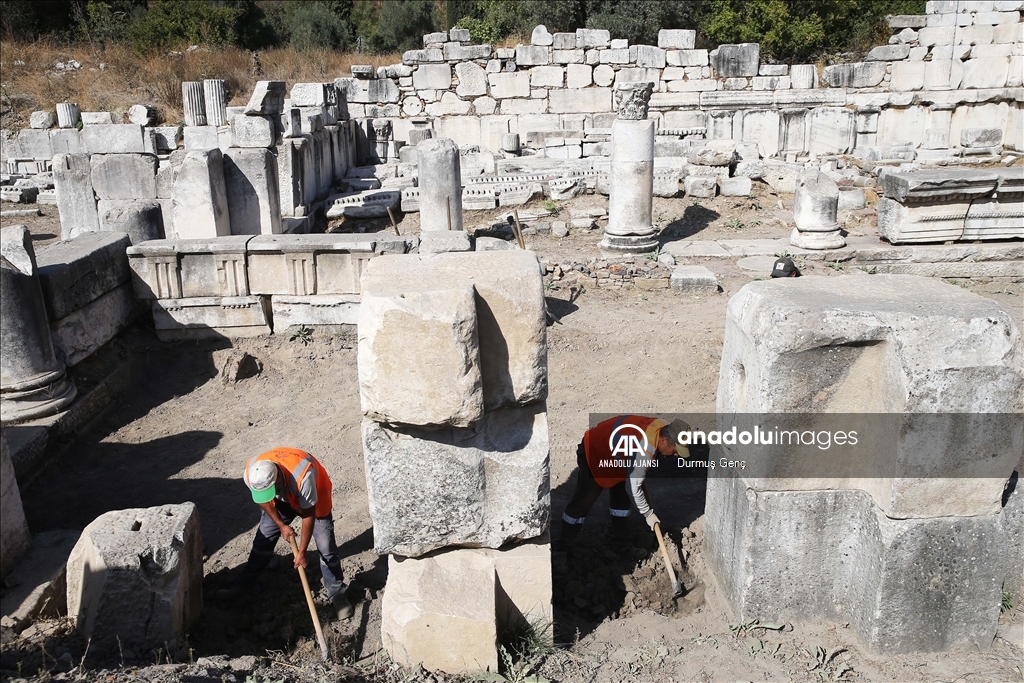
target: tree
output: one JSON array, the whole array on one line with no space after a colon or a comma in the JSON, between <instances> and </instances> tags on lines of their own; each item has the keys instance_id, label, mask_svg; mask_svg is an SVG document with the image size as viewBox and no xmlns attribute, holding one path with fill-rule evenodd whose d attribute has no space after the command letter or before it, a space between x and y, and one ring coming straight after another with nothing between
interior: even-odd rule
<instances>
[{"instance_id":1,"label":"tree","mask_svg":"<svg viewBox=\"0 0 1024 683\"><path fill-rule=\"evenodd\" d=\"M240 12L237 8L216 6L206 2L178 2L174 0L158 0L150 6L148 11L133 22L129 29L130 43L137 52L146 53L182 44L200 44L215 45L231 43L235 40L235 22Z\"/></svg>"},{"instance_id":2,"label":"tree","mask_svg":"<svg viewBox=\"0 0 1024 683\"><path fill-rule=\"evenodd\" d=\"M287 39L289 44L299 50L319 49L345 50L351 42L351 29L347 18L352 5L347 3L316 0L309 2L290 2L286 4L285 21Z\"/></svg>"},{"instance_id":3,"label":"tree","mask_svg":"<svg viewBox=\"0 0 1024 683\"><path fill-rule=\"evenodd\" d=\"M383 52L400 51L414 49L422 46L422 35L439 30L434 16L433 5L429 0L389 0L380 7L374 46L377 50Z\"/></svg>"}]
</instances>

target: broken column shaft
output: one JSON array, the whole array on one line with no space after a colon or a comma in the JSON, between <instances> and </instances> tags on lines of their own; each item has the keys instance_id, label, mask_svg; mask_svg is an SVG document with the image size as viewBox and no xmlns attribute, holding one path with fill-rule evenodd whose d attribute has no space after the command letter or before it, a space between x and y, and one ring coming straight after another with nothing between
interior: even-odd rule
<instances>
[{"instance_id":1,"label":"broken column shaft","mask_svg":"<svg viewBox=\"0 0 1024 683\"><path fill-rule=\"evenodd\" d=\"M438 230L463 230L461 172L459 149L455 142L446 138L424 140L417 145L420 197L420 221L421 231Z\"/></svg>"},{"instance_id":2,"label":"broken column shaft","mask_svg":"<svg viewBox=\"0 0 1024 683\"><path fill-rule=\"evenodd\" d=\"M648 252L658 247L654 237L655 229L652 225L655 122L647 119L647 105L652 89L651 83L628 83L616 92L620 112L612 127L611 182L609 200L609 219L604 238L599 244L602 249L630 252Z\"/></svg>"}]
</instances>

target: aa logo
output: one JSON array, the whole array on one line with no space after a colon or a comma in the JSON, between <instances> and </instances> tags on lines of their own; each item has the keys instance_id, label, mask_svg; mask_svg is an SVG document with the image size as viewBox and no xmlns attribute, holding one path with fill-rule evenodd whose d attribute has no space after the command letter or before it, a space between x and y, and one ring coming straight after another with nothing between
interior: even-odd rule
<instances>
[{"instance_id":1,"label":"aa logo","mask_svg":"<svg viewBox=\"0 0 1024 683\"><path fill-rule=\"evenodd\" d=\"M613 430L609 439L609 446L612 458L629 458L633 459L646 457L649 445L646 433L643 429L635 425L623 424Z\"/></svg>"}]
</instances>

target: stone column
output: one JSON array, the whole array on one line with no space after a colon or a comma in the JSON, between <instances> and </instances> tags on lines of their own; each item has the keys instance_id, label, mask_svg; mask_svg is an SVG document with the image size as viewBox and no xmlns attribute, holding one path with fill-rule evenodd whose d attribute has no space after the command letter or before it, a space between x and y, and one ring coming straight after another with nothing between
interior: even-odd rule
<instances>
[{"instance_id":1,"label":"stone column","mask_svg":"<svg viewBox=\"0 0 1024 683\"><path fill-rule=\"evenodd\" d=\"M207 119L205 110L203 90L203 83L198 81L182 83L182 91L184 120L186 126L203 126L207 125Z\"/></svg>"},{"instance_id":2,"label":"stone column","mask_svg":"<svg viewBox=\"0 0 1024 683\"><path fill-rule=\"evenodd\" d=\"M56 109L59 129L74 128L80 119L80 109L78 104L67 102L56 104Z\"/></svg>"},{"instance_id":3,"label":"stone column","mask_svg":"<svg viewBox=\"0 0 1024 683\"><path fill-rule=\"evenodd\" d=\"M455 142L447 138L425 139L417 145L420 197L420 223L421 231L439 230L449 230L448 215L450 202L451 230L463 230L461 169L459 150Z\"/></svg>"},{"instance_id":4,"label":"stone column","mask_svg":"<svg viewBox=\"0 0 1024 683\"><path fill-rule=\"evenodd\" d=\"M658 248L652 221L655 122L647 119L647 105L654 86L650 83L629 83L620 85L615 91L618 107L618 117L612 125L612 149L610 175L609 218L604 238L598 245L603 249L628 252L647 252Z\"/></svg>"},{"instance_id":5,"label":"stone column","mask_svg":"<svg viewBox=\"0 0 1024 683\"><path fill-rule=\"evenodd\" d=\"M3 229L0 233L0 323L0 420L4 423L23 421L55 414L72 402L76 395L76 387L65 377L65 366L55 356L31 239L27 227L18 225Z\"/></svg>"},{"instance_id":6,"label":"stone column","mask_svg":"<svg viewBox=\"0 0 1024 683\"><path fill-rule=\"evenodd\" d=\"M800 248L820 250L842 248L845 244L845 239L842 235L837 220L839 190L837 184L825 174L813 169L803 172L797 180L794 201L794 219L797 227L791 233L790 241L792 245Z\"/></svg>"},{"instance_id":7,"label":"stone column","mask_svg":"<svg viewBox=\"0 0 1024 683\"><path fill-rule=\"evenodd\" d=\"M203 81L203 90L207 125L227 125L225 81L220 79L207 79Z\"/></svg>"},{"instance_id":8,"label":"stone column","mask_svg":"<svg viewBox=\"0 0 1024 683\"><path fill-rule=\"evenodd\" d=\"M386 119L374 119L372 123L375 139L375 148L379 163L387 163L389 158L390 145L392 136L392 124L390 120Z\"/></svg>"}]
</instances>

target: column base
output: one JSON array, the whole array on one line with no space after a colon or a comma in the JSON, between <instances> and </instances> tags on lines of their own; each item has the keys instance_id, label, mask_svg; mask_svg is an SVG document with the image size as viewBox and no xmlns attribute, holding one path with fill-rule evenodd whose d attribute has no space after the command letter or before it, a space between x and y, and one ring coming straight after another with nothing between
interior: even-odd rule
<instances>
[{"instance_id":1,"label":"column base","mask_svg":"<svg viewBox=\"0 0 1024 683\"><path fill-rule=\"evenodd\" d=\"M60 378L48 385L41 387L19 391L6 391L0 394L0 422L6 423L26 421L56 414L66 407L75 399L77 392L75 385L62 374Z\"/></svg>"},{"instance_id":2,"label":"column base","mask_svg":"<svg viewBox=\"0 0 1024 683\"><path fill-rule=\"evenodd\" d=\"M658 246L658 242L653 233L646 235L613 235L605 233L604 238L598 243L598 247L603 250L610 251L632 253L645 253L657 250Z\"/></svg>"},{"instance_id":3,"label":"column base","mask_svg":"<svg viewBox=\"0 0 1024 683\"><path fill-rule=\"evenodd\" d=\"M794 227L790 237L790 245L800 248L812 250L819 250L836 249L844 247L846 242L839 229L833 231L823 232L803 232Z\"/></svg>"}]
</instances>

